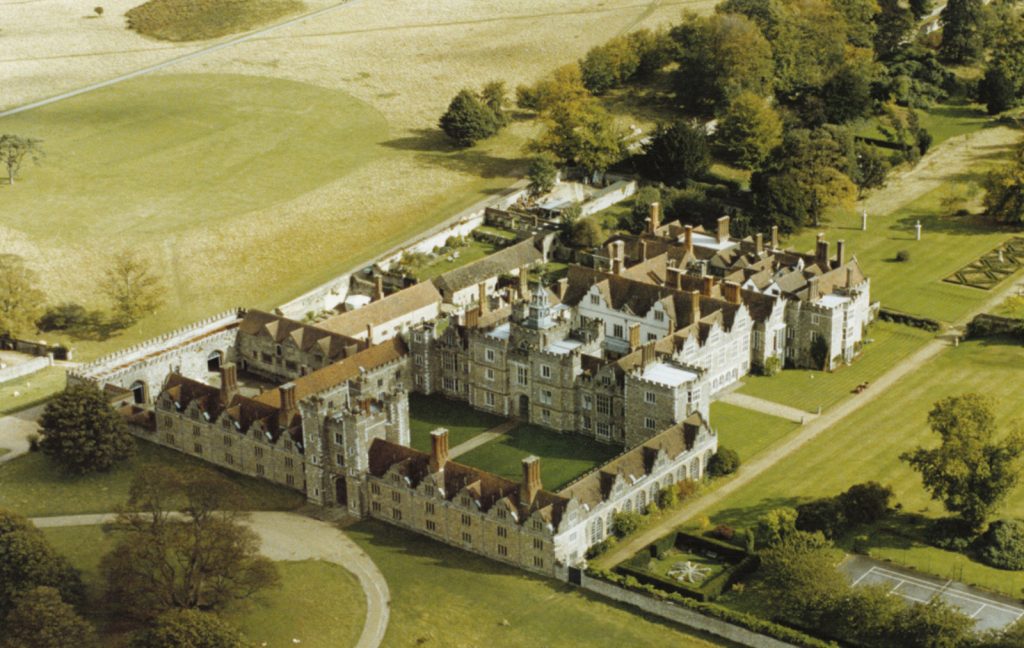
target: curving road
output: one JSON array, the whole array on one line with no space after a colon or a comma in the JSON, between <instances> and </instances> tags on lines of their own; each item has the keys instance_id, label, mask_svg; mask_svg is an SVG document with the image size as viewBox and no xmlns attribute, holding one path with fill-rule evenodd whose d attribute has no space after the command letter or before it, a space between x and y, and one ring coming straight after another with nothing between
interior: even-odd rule
<instances>
[{"instance_id":1,"label":"curving road","mask_svg":"<svg viewBox=\"0 0 1024 648\"><path fill-rule=\"evenodd\" d=\"M356 648L377 648L383 641L389 621L390 593L385 578L367 554L340 530L331 524L294 513L282 512L251 512L245 523L261 538L261 553L276 561L322 560L340 565L356 576L366 596L367 614ZM32 522L39 528L77 526L90 526L112 522L116 516L109 513L33 518Z\"/></svg>"}]
</instances>

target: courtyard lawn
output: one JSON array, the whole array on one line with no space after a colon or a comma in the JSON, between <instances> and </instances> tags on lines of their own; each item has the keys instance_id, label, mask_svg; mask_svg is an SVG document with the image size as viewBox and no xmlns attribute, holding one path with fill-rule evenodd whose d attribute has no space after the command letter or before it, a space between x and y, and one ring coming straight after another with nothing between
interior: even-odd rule
<instances>
[{"instance_id":1,"label":"courtyard lawn","mask_svg":"<svg viewBox=\"0 0 1024 648\"><path fill-rule=\"evenodd\" d=\"M0 507L13 510L23 515L33 517L110 512L127 501L130 484L136 476L153 467L164 466L181 469L217 470L208 464L179 453L139 439L136 443L137 453L133 458L109 472L78 477L63 476L42 453L32 453L0 465ZM244 494L246 507L253 510L290 510L301 506L306 499L299 493L268 482L225 472L221 473L239 486Z\"/></svg>"},{"instance_id":2,"label":"courtyard lawn","mask_svg":"<svg viewBox=\"0 0 1024 648\"><path fill-rule=\"evenodd\" d=\"M852 212L835 214L830 222L819 228L808 228L785 245L804 252L813 249L816 232L825 232L834 255L835 241L842 239L846 241L847 257L856 256L866 274L871 278L871 298L886 307L947 322L955 322L991 299L994 292L945 282L946 278L1015 235L1011 231L991 226L979 217L946 215L941 202L964 186L955 181L928 193L888 215L869 214L868 232L861 231L861 214ZM922 241L915 241L914 225L919 219L922 225ZM911 258L906 262L894 261L900 250L908 251ZM985 169L972 169L979 179ZM1007 279L993 290L998 290L1009 284Z\"/></svg>"},{"instance_id":3,"label":"courtyard lawn","mask_svg":"<svg viewBox=\"0 0 1024 648\"><path fill-rule=\"evenodd\" d=\"M223 613L226 619L242 630L253 645L279 646L292 645L292 639L300 639L301 645L322 648L342 648L355 645L363 626L366 612L366 600L355 576L340 566L319 561L299 561L295 562L276 562L282 581L282 587L259 595L255 599ZM87 590L89 619L99 627L104 646L124 646L128 637L124 624L107 612L102 602L103 585L99 571L100 558L114 547L115 538L98 526L43 528L48 541L77 568L82 571Z\"/></svg>"},{"instance_id":4,"label":"courtyard lawn","mask_svg":"<svg viewBox=\"0 0 1024 648\"><path fill-rule=\"evenodd\" d=\"M453 448L504 422L503 418L473 409L467 403L447 399L440 396L426 396L415 393L409 393L411 447L427 452L431 449L430 432L440 427L447 429L449 434L449 447Z\"/></svg>"},{"instance_id":5,"label":"courtyard lawn","mask_svg":"<svg viewBox=\"0 0 1024 648\"><path fill-rule=\"evenodd\" d=\"M43 403L54 394L64 389L65 383L65 370L58 366L51 366L31 375L0 384L0 416L5 415Z\"/></svg>"},{"instance_id":6,"label":"courtyard lawn","mask_svg":"<svg viewBox=\"0 0 1024 648\"><path fill-rule=\"evenodd\" d=\"M492 244L470 239L465 246L458 248L447 254L437 256L433 261L417 268L412 274L419 281L424 281L432 279L451 270L468 264L491 254L500 249ZM458 253L458 258L454 258L454 253Z\"/></svg>"},{"instance_id":7,"label":"courtyard lawn","mask_svg":"<svg viewBox=\"0 0 1024 648\"><path fill-rule=\"evenodd\" d=\"M714 402L711 406L710 418L712 427L718 432L719 447L726 447L736 451L743 462L748 461L765 449L775 444L799 429L799 424L788 420L749 410L721 402Z\"/></svg>"},{"instance_id":8,"label":"courtyard lawn","mask_svg":"<svg viewBox=\"0 0 1024 648\"><path fill-rule=\"evenodd\" d=\"M1000 427L1007 430L1019 415L1020 366L1024 366L1024 346L988 340L967 342L943 352L932 361L904 378L899 384L771 468L707 512L715 522L741 527L749 526L766 510L780 506L791 506L811 498L836 495L856 483L874 480L891 486L904 510L934 518L947 515L940 502L932 501L921 485L920 476L899 460L899 454L920 445L933 446L939 441L927 426L927 414L938 399L971 391L991 396ZM920 546L892 546L883 538L880 542L881 557L890 557L941 576L947 576L957 555ZM1019 486L1006 500L998 517L1024 517L1024 486ZM974 581L985 584L981 575Z\"/></svg>"},{"instance_id":9,"label":"courtyard lawn","mask_svg":"<svg viewBox=\"0 0 1024 648\"><path fill-rule=\"evenodd\" d=\"M618 648L625 646L684 646L698 648L732 645L718 638L710 640L687 632L558 581L531 575L522 570L435 542L424 537L374 521L365 521L345 530L363 548L386 577L392 598L390 622L384 646L480 646L573 648L583 646Z\"/></svg>"},{"instance_id":10,"label":"courtyard lawn","mask_svg":"<svg viewBox=\"0 0 1024 648\"><path fill-rule=\"evenodd\" d=\"M787 369L772 377L750 375L744 378L744 383L739 391L745 394L795 407L810 412L815 412L820 405L823 410L849 397L856 397L851 391L864 381L869 383L931 340L934 335L920 329L893 323L878 321L871 326L866 337L874 341L865 345L861 354L850 366L842 366L833 372Z\"/></svg>"},{"instance_id":11,"label":"courtyard lawn","mask_svg":"<svg viewBox=\"0 0 1024 648\"><path fill-rule=\"evenodd\" d=\"M458 457L458 462L497 474L513 481L520 481L522 477L522 459L532 455L539 456L542 481L546 490L555 491L584 473L604 463L622 451L620 447L600 443L576 434L562 434L536 426L525 424L517 427L509 433Z\"/></svg>"},{"instance_id":12,"label":"courtyard lawn","mask_svg":"<svg viewBox=\"0 0 1024 648\"><path fill-rule=\"evenodd\" d=\"M676 581L675 576L668 573L673 570L678 563L689 562L704 570L703 577L695 582L681 581L685 584L698 587L708 580L725 571L727 565L719 560L712 559L697 553L672 548L665 552L661 558L650 558L646 563L638 566L651 574L670 581ZM649 552L646 548L640 552L649 557Z\"/></svg>"}]
</instances>

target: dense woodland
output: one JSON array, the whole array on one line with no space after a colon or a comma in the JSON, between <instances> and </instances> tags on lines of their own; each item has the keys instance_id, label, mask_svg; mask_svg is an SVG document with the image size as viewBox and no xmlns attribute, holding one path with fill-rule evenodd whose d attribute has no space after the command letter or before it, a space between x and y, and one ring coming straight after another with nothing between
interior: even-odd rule
<instances>
[{"instance_id":1,"label":"dense woodland","mask_svg":"<svg viewBox=\"0 0 1024 648\"><path fill-rule=\"evenodd\" d=\"M539 118L546 128L529 146L531 153L594 173L612 169L638 173L660 189L667 216L710 222L723 213L732 213L736 236L777 225L784 234L819 224L831 208L848 207L865 191L882 185L892 167L915 164L931 145L932 136L921 124L920 111L941 102L984 104L992 115L1016 108L1024 98L1024 22L1015 3L998 0L987 5L978 0L952 0L940 12L941 30L927 33L921 22L934 10L930 0L726 0L709 16L686 14L672 27L632 32L590 50L579 62L560 67L533 84L515 88L515 107ZM494 82L481 91L459 92L441 121L441 128L462 147L496 133L507 122L510 108L503 83ZM607 102L625 87L636 107L654 110L662 121L644 140L621 130ZM987 182L996 219L1018 223L1021 217L1019 164ZM708 171L715 160L751 174L749 183L725 179ZM857 137L854 131L870 119L882 137Z\"/></svg>"}]
</instances>

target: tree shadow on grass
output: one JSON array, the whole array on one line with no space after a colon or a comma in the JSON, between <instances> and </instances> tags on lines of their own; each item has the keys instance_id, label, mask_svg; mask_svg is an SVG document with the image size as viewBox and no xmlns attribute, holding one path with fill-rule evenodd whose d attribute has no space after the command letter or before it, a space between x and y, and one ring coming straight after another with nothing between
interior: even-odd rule
<instances>
[{"instance_id":1,"label":"tree shadow on grass","mask_svg":"<svg viewBox=\"0 0 1024 648\"><path fill-rule=\"evenodd\" d=\"M931 213L913 213L900 218L889 228L893 235L889 239L902 240L906 239L913 240L915 236L915 225L919 220L922 226L922 238L926 238L929 233L953 234L966 236L981 235L987 235L1004 231L1010 233L1012 229L995 225L989 222L981 214L953 215L947 215Z\"/></svg>"},{"instance_id":2,"label":"tree shadow on grass","mask_svg":"<svg viewBox=\"0 0 1024 648\"><path fill-rule=\"evenodd\" d=\"M465 148L455 147L440 129L417 129L412 136L398 138L382 142L382 146L398 150L415 152L418 162L439 166L452 171L474 175L482 178L515 177L525 175L526 163L523 159L507 158L492 155L476 146Z\"/></svg>"},{"instance_id":3,"label":"tree shadow on grass","mask_svg":"<svg viewBox=\"0 0 1024 648\"><path fill-rule=\"evenodd\" d=\"M723 509L717 512L713 517L715 521L728 521L732 526L749 528L755 525L757 519L769 511L778 508L795 508L798 504L813 499L808 497L772 497L763 499L753 505Z\"/></svg>"}]
</instances>

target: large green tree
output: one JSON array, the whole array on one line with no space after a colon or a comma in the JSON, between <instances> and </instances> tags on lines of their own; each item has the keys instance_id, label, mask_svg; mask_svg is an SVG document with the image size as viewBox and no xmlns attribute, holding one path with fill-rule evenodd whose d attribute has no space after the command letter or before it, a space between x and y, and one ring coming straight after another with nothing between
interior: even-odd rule
<instances>
[{"instance_id":1,"label":"large green tree","mask_svg":"<svg viewBox=\"0 0 1024 648\"><path fill-rule=\"evenodd\" d=\"M782 122L776 111L766 99L753 93L745 92L739 94L732 100L719 120L715 138L729 159L744 168L751 169L761 165L782 141Z\"/></svg>"},{"instance_id":2,"label":"large green tree","mask_svg":"<svg viewBox=\"0 0 1024 648\"><path fill-rule=\"evenodd\" d=\"M711 161L709 144L703 126L683 121L677 121L670 124L660 124L652 135L650 143L645 147L642 164L647 174L652 178L670 185L677 186L684 184L688 180L699 179L707 173Z\"/></svg>"},{"instance_id":3,"label":"large green tree","mask_svg":"<svg viewBox=\"0 0 1024 648\"><path fill-rule=\"evenodd\" d=\"M122 418L113 408L105 395L94 385L86 383L72 385L48 403L40 419L42 434L40 449L48 456L66 473L79 475L94 472L104 472L131 456L134 450L134 442Z\"/></svg>"},{"instance_id":4,"label":"large green tree","mask_svg":"<svg viewBox=\"0 0 1024 648\"><path fill-rule=\"evenodd\" d=\"M622 133L606 110L595 101L561 102L554 105L545 115L546 131L530 145L533 150L552 154L565 164L582 167L588 173L604 171L623 158L624 151Z\"/></svg>"},{"instance_id":5,"label":"large green tree","mask_svg":"<svg viewBox=\"0 0 1024 648\"><path fill-rule=\"evenodd\" d=\"M856 161L854 143L847 128L826 127L812 130L794 129L785 134L782 145L773 151L763 170L754 174L751 182L756 213L763 225L778 225L783 232L793 232L805 225L818 226L822 217L830 207L851 205L856 195L856 188L850 176L855 173Z\"/></svg>"},{"instance_id":6,"label":"large green tree","mask_svg":"<svg viewBox=\"0 0 1024 648\"><path fill-rule=\"evenodd\" d=\"M113 256L99 287L110 301L116 318L122 326L130 326L146 315L150 314L164 303L165 288L161 280L153 271L150 264L141 256L131 251L124 251Z\"/></svg>"},{"instance_id":7,"label":"large green tree","mask_svg":"<svg viewBox=\"0 0 1024 648\"><path fill-rule=\"evenodd\" d=\"M632 40L627 36L619 36L591 49L579 63L583 82L586 88L596 95L601 95L624 84L638 72L641 60Z\"/></svg>"},{"instance_id":8,"label":"large green tree","mask_svg":"<svg viewBox=\"0 0 1024 648\"><path fill-rule=\"evenodd\" d=\"M890 635L890 645L906 648L962 648L973 644L975 620L951 606L941 597L936 597L927 603L906 606L894 621L894 628Z\"/></svg>"},{"instance_id":9,"label":"large green tree","mask_svg":"<svg viewBox=\"0 0 1024 648\"><path fill-rule=\"evenodd\" d=\"M987 217L1001 223L1016 224L1024 223L1024 146L1017 150L1013 161L991 171L986 177L984 184L985 193L984 202Z\"/></svg>"},{"instance_id":10,"label":"large green tree","mask_svg":"<svg viewBox=\"0 0 1024 648\"><path fill-rule=\"evenodd\" d=\"M123 614L150 619L172 609L216 610L280 583L274 563L258 554L259 540L253 531L241 523L245 516L240 510L241 495L235 486L221 477L205 471L184 474L165 468L155 468L139 475L132 484L127 504L115 523L119 539L113 550L102 558L100 568L107 584L108 598ZM181 510L180 519L173 513Z\"/></svg>"},{"instance_id":11,"label":"large green tree","mask_svg":"<svg viewBox=\"0 0 1024 648\"><path fill-rule=\"evenodd\" d=\"M690 110L708 115L724 108L731 98L743 92L751 92L763 96L771 93L773 81L772 49L756 24L745 16L737 14L720 14L704 17L686 14L682 23L672 29L671 34L678 45L678 69L675 80L676 98Z\"/></svg>"},{"instance_id":12,"label":"large green tree","mask_svg":"<svg viewBox=\"0 0 1024 648\"><path fill-rule=\"evenodd\" d=\"M0 335L14 335L34 329L34 323L42 312L44 295L37 287L38 277L24 262L22 257L11 254L0 254Z\"/></svg>"},{"instance_id":13,"label":"large green tree","mask_svg":"<svg viewBox=\"0 0 1024 648\"><path fill-rule=\"evenodd\" d=\"M538 81L532 86L521 85L516 88L517 105L523 109L536 111L542 113L550 111L557 105L577 103L585 100L590 97L589 91L584 84L580 67L576 62L558 68Z\"/></svg>"},{"instance_id":14,"label":"large green tree","mask_svg":"<svg viewBox=\"0 0 1024 648\"><path fill-rule=\"evenodd\" d=\"M14 185L18 173L26 160L38 164L43 155L42 140L32 138L28 138L13 134L2 134L0 138L0 162L6 169L9 185Z\"/></svg>"},{"instance_id":15,"label":"large green tree","mask_svg":"<svg viewBox=\"0 0 1024 648\"><path fill-rule=\"evenodd\" d=\"M500 126L500 122L494 111L472 90L463 89L453 98L439 123L440 127L449 138L459 146L468 147L483 139L495 134Z\"/></svg>"},{"instance_id":16,"label":"large green tree","mask_svg":"<svg viewBox=\"0 0 1024 648\"><path fill-rule=\"evenodd\" d=\"M0 619L6 617L14 607L19 594L37 587L52 587L57 589L65 602L76 604L82 600L83 590L80 576L67 560L56 553L39 530L28 520L12 512L0 510Z\"/></svg>"},{"instance_id":17,"label":"large green tree","mask_svg":"<svg viewBox=\"0 0 1024 648\"><path fill-rule=\"evenodd\" d=\"M1019 459L1024 452L1024 434L1015 429L1000 439L989 399L977 394L965 394L946 398L937 402L928 417L929 426L940 438L940 446L932 448L919 447L899 457L920 474L925 488L932 496L974 529L980 529L995 508L1017 484Z\"/></svg>"},{"instance_id":18,"label":"large green tree","mask_svg":"<svg viewBox=\"0 0 1024 648\"><path fill-rule=\"evenodd\" d=\"M821 534L796 531L788 534L777 543L761 552L760 582L773 604L773 608L789 619L796 620L809 627L819 626L822 618L848 590L848 584L844 576L835 568L837 562L834 550Z\"/></svg>"},{"instance_id":19,"label":"large green tree","mask_svg":"<svg viewBox=\"0 0 1024 648\"><path fill-rule=\"evenodd\" d=\"M96 645L95 632L91 625L80 617L73 607L62 600L61 593L53 587L38 586L18 594L15 598L13 607L7 616L0 639L0 648L89 648Z\"/></svg>"},{"instance_id":20,"label":"large green tree","mask_svg":"<svg viewBox=\"0 0 1024 648\"><path fill-rule=\"evenodd\" d=\"M942 37L939 48L940 55L948 62L961 64L970 63L978 59L983 54L985 37L983 30L985 19L985 12L982 0L949 0L939 16L942 27Z\"/></svg>"},{"instance_id":21,"label":"large green tree","mask_svg":"<svg viewBox=\"0 0 1024 648\"><path fill-rule=\"evenodd\" d=\"M881 0L879 4L880 12L875 16L876 30L874 36L874 48L879 59L885 60L892 56L908 38L916 24L914 16L910 9L898 0Z\"/></svg>"},{"instance_id":22,"label":"large green tree","mask_svg":"<svg viewBox=\"0 0 1024 648\"><path fill-rule=\"evenodd\" d=\"M213 614L196 610L171 610L159 616L151 627L138 633L131 642L130 648L243 648L247 644L240 632L225 621Z\"/></svg>"}]
</instances>

